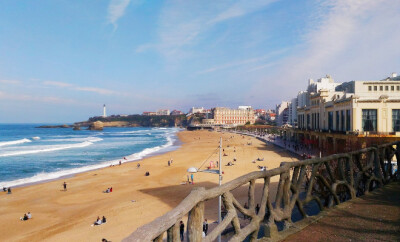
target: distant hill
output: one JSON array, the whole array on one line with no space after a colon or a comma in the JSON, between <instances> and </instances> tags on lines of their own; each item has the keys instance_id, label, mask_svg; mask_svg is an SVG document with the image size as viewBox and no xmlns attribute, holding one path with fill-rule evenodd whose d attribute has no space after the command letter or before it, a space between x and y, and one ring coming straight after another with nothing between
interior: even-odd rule
<instances>
[{"instance_id":1,"label":"distant hill","mask_svg":"<svg viewBox=\"0 0 400 242\"><path fill-rule=\"evenodd\" d=\"M87 120L89 121L78 122L73 125L82 126L88 126L94 122L99 121L103 122L104 127L187 127L188 121L186 115L155 115L151 116L139 115L132 115L124 116L114 115L107 117L92 117Z\"/></svg>"}]
</instances>

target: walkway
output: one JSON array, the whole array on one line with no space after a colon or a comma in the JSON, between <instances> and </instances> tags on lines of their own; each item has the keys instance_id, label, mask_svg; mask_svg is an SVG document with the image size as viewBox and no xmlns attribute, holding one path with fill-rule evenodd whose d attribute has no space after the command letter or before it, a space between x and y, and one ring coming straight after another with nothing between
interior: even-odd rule
<instances>
[{"instance_id":1,"label":"walkway","mask_svg":"<svg viewBox=\"0 0 400 242\"><path fill-rule=\"evenodd\" d=\"M283 241L400 241L400 182L394 182L387 185L382 189L375 190L368 195L363 196L344 203L328 211L321 219L305 228L299 232L288 237Z\"/></svg>"}]
</instances>

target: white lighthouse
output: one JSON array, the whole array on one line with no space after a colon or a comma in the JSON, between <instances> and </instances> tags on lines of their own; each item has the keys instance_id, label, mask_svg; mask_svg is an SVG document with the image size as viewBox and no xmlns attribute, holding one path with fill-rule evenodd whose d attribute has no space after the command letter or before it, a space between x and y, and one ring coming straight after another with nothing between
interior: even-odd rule
<instances>
[{"instance_id":1,"label":"white lighthouse","mask_svg":"<svg viewBox=\"0 0 400 242\"><path fill-rule=\"evenodd\" d=\"M107 117L106 112L106 106L104 103L103 108L103 117L106 118Z\"/></svg>"}]
</instances>

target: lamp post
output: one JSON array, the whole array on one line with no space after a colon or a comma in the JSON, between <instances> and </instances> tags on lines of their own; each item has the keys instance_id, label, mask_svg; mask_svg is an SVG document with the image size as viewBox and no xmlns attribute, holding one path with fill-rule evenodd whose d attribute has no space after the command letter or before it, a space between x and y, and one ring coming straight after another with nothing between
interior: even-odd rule
<instances>
[{"instance_id":1,"label":"lamp post","mask_svg":"<svg viewBox=\"0 0 400 242\"><path fill-rule=\"evenodd\" d=\"M219 186L221 186L222 180L221 159L222 157L221 150L222 152L222 137L220 137L219 151L219 155L218 170L210 170L212 169L206 170L200 170L195 167L192 167L188 168L187 172L192 173L202 172L209 173L218 174L219 176ZM221 204L222 206L221 194L218 198L218 224L220 224L222 220L221 215ZM218 237L218 242L221 242L221 234L219 234Z\"/></svg>"}]
</instances>

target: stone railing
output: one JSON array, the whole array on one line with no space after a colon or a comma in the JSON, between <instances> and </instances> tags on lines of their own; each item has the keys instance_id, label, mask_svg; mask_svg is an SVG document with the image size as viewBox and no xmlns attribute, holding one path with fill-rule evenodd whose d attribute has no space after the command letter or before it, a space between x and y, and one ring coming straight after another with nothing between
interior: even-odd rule
<instances>
[{"instance_id":1,"label":"stone railing","mask_svg":"<svg viewBox=\"0 0 400 242\"><path fill-rule=\"evenodd\" d=\"M392 143L381 145L347 153L337 154L322 158L318 158L288 163L283 162L280 167L266 171L256 171L240 177L218 187L206 190L202 188L193 189L191 193L174 209L150 223L139 228L122 241L180 241L179 232L179 223L186 215L188 216L186 238L190 241L214 241L221 232L233 231L225 236L223 240L236 241L242 241L247 238L255 242L260 236L258 231L262 230L261 236L265 238L276 239L284 232L291 229L293 223L291 217L294 210L298 211L303 218L307 218L306 205L313 201L317 203L320 211L324 209L364 194L391 181L400 178L400 171L393 172L392 160L397 159L397 167L400 167L400 141ZM226 213L223 219L206 237L202 238L202 223L204 219L204 202L221 196ZM248 184L248 208L244 207L233 195L232 190ZM255 197L256 179L262 179L263 185L259 210L256 214ZM275 176L279 176L279 181L276 188L276 193L272 194L271 179ZM245 225L241 224L241 215L246 217ZM278 231L277 223L281 223L282 230Z\"/></svg>"}]
</instances>

